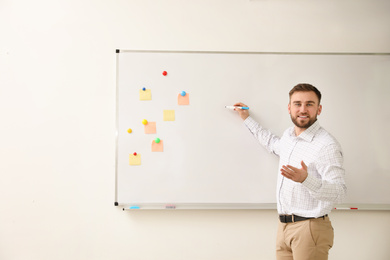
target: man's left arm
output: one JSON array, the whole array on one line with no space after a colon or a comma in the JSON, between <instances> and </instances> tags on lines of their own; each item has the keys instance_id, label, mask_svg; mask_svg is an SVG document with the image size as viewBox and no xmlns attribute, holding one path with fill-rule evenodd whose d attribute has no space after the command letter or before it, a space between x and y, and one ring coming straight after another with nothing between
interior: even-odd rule
<instances>
[{"instance_id":1,"label":"man's left arm","mask_svg":"<svg viewBox=\"0 0 390 260\"><path fill-rule=\"evenodd\" d=\"M315 162L315 168L320 177L314 176L317 174L310 174L306 165L303 160L301 163L302 168L298 168L288 165L281 166L281 174L285 177L300 183L307 188L314 198L325 201L331 201L339 203L345 198L347 189L345 183L345 171L343 167L343 155L340 146L335 143L321 149L319 157Z\"/></svg>"},{"instance_id":2,"label":"man's left arm","mask_svg":"<svg viewBox=\"0 0 390 260\"><path fill-rule=\"evenodd\" d=\"M312 196L319 200L327 201L331 201L337 203L341 203L344 198L345 198L347 190L345 183L345 171L343 167L343 155L340 146L337 144L332 144L320 150L320 154L318 158L315 163L316 170L321 177L317 177L313 174L308 174L306 179L302 183L310 192Z\"/></svg>"}]
</instances>

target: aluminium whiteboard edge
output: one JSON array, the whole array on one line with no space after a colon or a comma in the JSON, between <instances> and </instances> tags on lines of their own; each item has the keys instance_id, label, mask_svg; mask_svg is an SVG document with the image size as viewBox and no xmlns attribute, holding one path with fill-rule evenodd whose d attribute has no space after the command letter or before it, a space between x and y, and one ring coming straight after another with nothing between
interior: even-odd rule
<instances>
[{"instance_id":1,"label":"aluminium whiteboard edge","mask_svg":"<svg viewBox=\"0 0 390 260\"><path fill-rule=\"evenodd\" d=\"M257 54L268 55L266 54L273 55L390 55L390 52L279 52L267 51L263 52L257 51L201 51L181 50L118 50L117 54L122 53L185 53L192 54L190 53L197 54Z\"/></svg>"},{"instance_id":2,"label":"aluminium whiteboard edge","mask_svg":"<svg viewBox=\"0 0 390 260\"><path fill-rule=\"evenodd\" d=\"M120 203L118 201L118 129L119 111L118 107L119 91L119 53L169 53L210 54L253 54L300 55L377 55L390 55L390 53L355 53L317 52L236 52L214 51L191 51L147 50L119 50L116 55L116 92L116 99L117 103L116 120L117 127L116 132L116 164L115 168L116 172L115 195L115 200L117 207ZM234 203L204 203L200 204L194 203L184 203L182 204L177 204L177 209L250 209L276 209L276 203L274 206L264 205L269 203L262 204L254 203L244 203L240 204ZM340 204L340 207L351 208L359 208L359 210L390 210L390 204L354 204L348 203L346 204ZM164 209L166 204L145 203L147 204L142 204L144 209Z\"/></svg>"}]
</instances>

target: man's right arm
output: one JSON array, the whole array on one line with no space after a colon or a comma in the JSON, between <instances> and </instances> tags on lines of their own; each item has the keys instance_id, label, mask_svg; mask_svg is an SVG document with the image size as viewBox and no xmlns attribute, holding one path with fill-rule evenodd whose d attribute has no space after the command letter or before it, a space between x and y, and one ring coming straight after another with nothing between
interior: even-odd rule
<instances>
[{"instance_id":1,"label":"man's right arm","mask_svg":"<svg viewBox=\"0 0 390 260\"><path fill-rule=\"evenodd\" d=\"M244 123L249 130L253 135L265 148L269 152L279 156L279 146L280 138L258 124L249 114L249 110L237 109L234 110L238 112L238 113L240 117L244 120ZM233 105L236 106L243 107L247 107L247 105L243 103L239 102L238 102Z\"/></svg>"},{"instance_id":2,"label":"man's right arm","mask_svg":"<svg viewBox=\"0 0 390 260\"><path fill-rule=\"evenodd\" d=\"M280 142L280 137L277 136L267 129L264 128L257 123L253 118L248 115L248 117L244 120L244 124L261 145L263 145L265 149L269 152L279 156L280 152L279 146Z\"/></svg>"}]
</instances>

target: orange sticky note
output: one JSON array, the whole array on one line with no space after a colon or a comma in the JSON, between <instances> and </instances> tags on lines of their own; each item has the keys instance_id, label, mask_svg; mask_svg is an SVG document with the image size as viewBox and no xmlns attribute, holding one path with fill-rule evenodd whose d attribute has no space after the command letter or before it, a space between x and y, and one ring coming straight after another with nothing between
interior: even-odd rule
<instances>
[{"instance_id":1,"label":"orange sticky note","mask_svg":"<svg viewBox=\"0 0 390 260\"><path fill-rule=\"evenodd\" d=\"M175 121L175 110L164 110L163 113L163 120L166 121Z\"/></svg>"},{"instance_id":2,"label":"orange sticky note","mask_svg":"<svg viewBox=\"0 0 390 260\"><path fill-rule=\"evenodd\" d=\"M189 94L187 93L186 92L185 96L183 96L180 94L178 94L178 105L189 105Z\"/></svg>"},{"instance_id":3,"label":"orange sticky note","mask_svg":"<svg viewBox=\"0 0 390 260\"><path fill-rule=\"evenodd\" d=\"M130 154L129 159L129 164L132 165L141 165L141 155L139 154L133 155L135 154Z\"/></svg>"},{"instance_id":4,"label":"orange sticky note","mask_svg":"<svg viewBox=\"0 0 390 260\"><path fill-rule=\"evenodd\" d=\"M144 127L145 134L155 134L156 132L156 122L148 122Z\"/></svg>"},{"instance_id":5,"label":"orange sticky note","mask_svg":"<svg viewBox=\"0 0 390 260\"><path fill-rule=\"evenodd\" d=\"M156 143L154 139L152 142L152 147L151 145L152 152L163 152L163 142L161 139L159 143Z\"/></svg>"}]
</instances>

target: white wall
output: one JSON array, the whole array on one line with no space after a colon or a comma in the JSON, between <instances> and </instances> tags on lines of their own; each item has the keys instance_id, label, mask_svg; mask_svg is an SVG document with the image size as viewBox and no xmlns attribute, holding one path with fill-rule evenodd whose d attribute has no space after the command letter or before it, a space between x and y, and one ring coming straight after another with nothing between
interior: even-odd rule
<instances>
[{"instance_id":1,"label":"white wall","mask_svg":"<svg viewBox=\"0 0 390 260\"><path fill-rule=\"evenodd\" d=\"M168 0L138 0L52 1L2 0L0 4L0 132L0 206L0 259L32 260L59 259L146 259L195 260L224 259L274 259L274 244L278 214L273 210L148 211L124 212L114 206L115 126L115 49L191 50L333 52L390 52L390 0L335 0L329 1L289 0L204 0L190 1ZM357 212L334 212L331 216L335 229L335 245L331 252L331 259L389 259L388 242L390 238L390 211L361 211Z\"/></svg>"}]
</instances>

